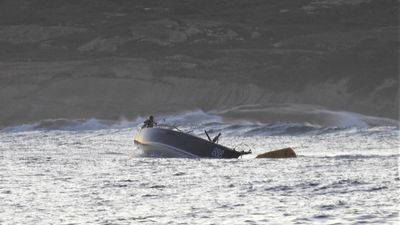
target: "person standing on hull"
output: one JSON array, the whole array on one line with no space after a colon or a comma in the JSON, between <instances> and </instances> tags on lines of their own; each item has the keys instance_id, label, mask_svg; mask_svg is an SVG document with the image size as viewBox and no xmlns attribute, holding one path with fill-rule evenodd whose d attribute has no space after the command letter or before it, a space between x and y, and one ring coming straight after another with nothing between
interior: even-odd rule
<instances>
[{"instance_id":1,"label":"person standing on hull","mask_svg":"<svg viewBox=\"0 0 400 225\"><path fill-rule=\"evenodd\" d=\"M142 123L144 123L142 127L143 128L150 128L155 127L153 126L158 124L154 121L154 118L151 114L151 116Z\"/></svg>"}]
</instances>

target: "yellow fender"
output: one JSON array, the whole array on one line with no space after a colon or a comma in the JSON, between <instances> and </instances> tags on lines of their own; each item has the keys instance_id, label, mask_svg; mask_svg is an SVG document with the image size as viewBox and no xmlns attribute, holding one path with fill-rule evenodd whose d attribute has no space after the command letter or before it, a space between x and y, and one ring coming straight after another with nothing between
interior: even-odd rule
<instances>
[{"instance_id":1,"label":"yellow fender","mask_svg":"<svg viewBox=\"0 0 400 225\"><path fill-rule=\"evenodd\" d=\"M282 149L271 151L261 154L257 155L256 158L293 158L297 157L297 156L295 152L292 148L285 148L283 149Z\"/></svg>"}]
</instances>

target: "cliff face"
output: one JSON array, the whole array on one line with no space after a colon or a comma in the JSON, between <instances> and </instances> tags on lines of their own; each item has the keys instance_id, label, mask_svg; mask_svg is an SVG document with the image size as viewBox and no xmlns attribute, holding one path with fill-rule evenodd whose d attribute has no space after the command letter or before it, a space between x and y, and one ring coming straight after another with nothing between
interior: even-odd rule
<instances>
[{"instance_id":1,"label":"cliff face","mask_svg":"<svg viewBox=\"0 0 400 225\"><path fill-rule=\"evenodd\" d=\"M212 110L247 104L296 103L321 105L330 108L398 119L399 42L398 11L398 1L327 1L246 1L242 0L218 1L193 0L183 1L117 1L99 0L93 1L5 0L0 3L0 106L0 126L52 118L84 118L93 117L105 119L131 118L141 114L170 112L195 109Z\"/></svg>"}]
</instances>

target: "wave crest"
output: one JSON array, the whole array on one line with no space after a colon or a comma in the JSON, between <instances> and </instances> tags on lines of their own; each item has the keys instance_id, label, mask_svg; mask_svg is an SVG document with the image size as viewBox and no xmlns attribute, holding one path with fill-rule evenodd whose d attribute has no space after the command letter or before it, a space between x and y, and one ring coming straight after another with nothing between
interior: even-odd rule
<instances>
[{"instance_id":1,"label":"wave crest","mask_svg":"<svg viewBox=\"0 0 400 225\"><path fill-rule=\"evenodd\" d=\"M367 128L370 126L399 126L400 122L392 119L368 116L356 113L350 112L329 110L320 106L299 104L270 104L268 105L243 105L223 110L215 113L226 118L239 119L264 123L274 123L278 122L308 124L326 127L352 127Z\"/></svg>"},{"instance_id":2,"label":"wave crest","mask_svg":"<svg viewBox=\"0 0 400 225\"><path fill-rule=\"evenodd\" d=\"M165 124L177 126L185 130L193 131L199 133L208 130L211 132L222 132L225 134L250 136L257 135L293 135L312 134L316 135L348 129L366 129L372 127L386 126L398 129L400 125L399 121L383 118L367 116L355 113L329 110L316 106L292 104L273 105L244 105L219 111L215 111L205 112L201 110L193 111L188 111L171 115L155 115L156 120L160 125ZM57 130L70 131L93 130L134 128L140 126L146 117L138 117L134 120L130 120L122 119L117 121L107 120L102 120L94 118L88 119L52 119L39 121L34 123L5 128L1 131L11 132L15 132L41 130Z\"/></svg>"}]
</instances>

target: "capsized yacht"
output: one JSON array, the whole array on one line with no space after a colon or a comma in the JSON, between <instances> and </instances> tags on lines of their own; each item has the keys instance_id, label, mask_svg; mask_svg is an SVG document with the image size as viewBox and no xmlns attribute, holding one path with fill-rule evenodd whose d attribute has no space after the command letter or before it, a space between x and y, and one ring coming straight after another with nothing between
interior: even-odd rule
<instances>
[{"instance_id":1,"label":"capsized yacht","mask_svg":"<svg viewBox=\"0 0 400 225\"><path fill-rule=\"evenodd\" d=\"M148 128L142 128L138 130L134 138L134 142L141 148L145 156L170 157L200 158L238 158L243 155L252 153L249 151L237 151L234 149L223 146L217 143L221 134L218 134L215 138L211 139L206 130L205 133L208 139L208 140L184 132L175 127L150 127Z\"/></svg>"}]
</instances>

